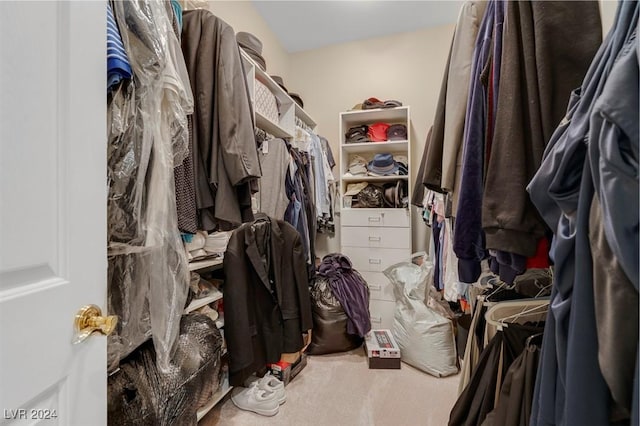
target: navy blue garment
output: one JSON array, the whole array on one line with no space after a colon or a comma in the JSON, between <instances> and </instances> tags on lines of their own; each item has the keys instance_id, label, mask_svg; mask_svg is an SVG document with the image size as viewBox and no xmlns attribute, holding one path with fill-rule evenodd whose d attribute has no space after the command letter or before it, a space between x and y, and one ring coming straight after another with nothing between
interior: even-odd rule
<instances>
[{"instance_id":1,"label":"navy blue garment","mask_svg":"<svg viewBox=\"0 0 640 426\"><path fill-rule=\"evenodd\" d=\"M352 268L351 262L347 256L337 253L325 255L318 269L318 275L327 278L332 292L343 308L348 318L347 325L347 333L364 337L371 329L369 306L369 290L366 282L358 272Z\"/></svg>"},{"instance_id":2,"label":"navy blue garment","mask_svg":"<svg viewBox=\"0 0 640 426\"><path fill-rule=\"evenodd\" d=\"M600 292L596 307L596 317L600 342L599 359L602 371L616 405L617 418L627 418L632 411L632 401L637 401L638 394L633 395L634 382L638 382L637 368L638 334L639 238L639 192L638 167L640 138L638 124L640 114L637 24L632 24L625 44L594 107L590 122L589 158L593 174L593 180L601 213L601 222L606 242L596 246L596 250L606 244L611 249L602 265L604 278L594 282ZM615 279L615 273L605 264L615 258L624 274Z\"/></svg>"},{"instance_id":3,"label":"navy blue garment","mask_svg":"<svg viewBox=\"0 0 640 426\"><path fill-rule=\"evenodd\" d=\"M486 10L479 29L473 58L468 101L465 119L463 160L459 198L453 238L453 248L458 260L459 281L466 283L476 282L481 272L480 261L486 257L484 233L482 229L482 213L483 179L487 107L487 91L480 79L483 70L489 58L493 45L492 35L494 24L494 17L495 1L490 1Z\"/></svg>"},{"instance_id":4,"label":"navy blue garment","mask_svg":"<svg viewBox=\"0 0 640 426\"><path fill-rule=\"evenodd\" d=\"M513 284L515 280L516 276L520 275L525 272L527 263L527 258L523 256L513 253L501 251L490 251L492 255L489 263L491 271L495 274L499 276L502 281L508 284Z\"/></svg>"},{"instance_id":5,"label":"navy blue garment","mask_svg":"<svg viewBox=\"0 0 640 426\"><path fill-rule=\"evenodd\" d=\"M531 425L607 425L610 418L610 395L598 363L598 341L596 331L591 253L588 239L589 213L594 191L587 149L594 141L588 139L590 122L594 104L600 95L632 25L637 25L637 2L620 2L614 25L589 68L580 90L574 91L570 100L567 115L556 130L545 150L542 165L528 186L531 199L546 223L554 231L553 258L555 264L554 281L533 402Z\"/></svg>"}]
</instances>

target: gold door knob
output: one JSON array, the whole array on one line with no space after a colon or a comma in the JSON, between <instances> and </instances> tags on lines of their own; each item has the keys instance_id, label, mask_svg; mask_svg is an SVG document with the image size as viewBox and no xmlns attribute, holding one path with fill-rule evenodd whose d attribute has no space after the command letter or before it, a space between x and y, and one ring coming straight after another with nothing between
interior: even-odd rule
<instances>
[{"instance_id":1,"label":"gold door knob","mask_svg":"<svg viewBox=\"0 0 640 426\"><path fill-rule=\"evenodd\" d=\"M100 333L106 336L110 335L115 329L117 324L118 318L117 316L102 316L102 311L97 305L88 305L84 307L76 314L74 322L75 332L75 336L73 342L75 344L81 343L94 333Z\"/></svg>"}]
</instances>

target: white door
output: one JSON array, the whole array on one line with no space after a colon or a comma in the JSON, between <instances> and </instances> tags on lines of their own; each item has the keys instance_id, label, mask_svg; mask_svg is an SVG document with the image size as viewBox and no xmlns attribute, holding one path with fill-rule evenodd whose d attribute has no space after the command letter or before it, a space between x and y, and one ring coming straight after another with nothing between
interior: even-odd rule
<instances>
[{"instance_id":1,"label":"white door","mask_svg":"<svg viewBox=\"0 0 640 426\"><path fill-rule=\"evenodd\" d=\"M106 2L54 2L0 1L0 177L0 424L91 425L106 424L106 337L93 335L79 345L72 345L74 316L83 305L95 304L106 310Z\"/></svg>"}]
</instances>

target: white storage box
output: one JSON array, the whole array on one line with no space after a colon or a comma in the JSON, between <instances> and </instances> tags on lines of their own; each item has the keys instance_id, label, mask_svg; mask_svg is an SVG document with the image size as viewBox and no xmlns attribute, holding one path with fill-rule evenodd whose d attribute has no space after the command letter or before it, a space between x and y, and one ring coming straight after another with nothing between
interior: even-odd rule
<instances>
[{"instance_id":1,"label":"white storage box","mask_svg":"<svg viewBox=\"0 0 640 426\"><path fill-rule=\"evenodd\" d=\"M365 336L365 350L367 354L369 367L371 369L401 369L401 356L400 349L390 330L386 329L379 330L372 330Z\"/></svg>"}]
</instances>

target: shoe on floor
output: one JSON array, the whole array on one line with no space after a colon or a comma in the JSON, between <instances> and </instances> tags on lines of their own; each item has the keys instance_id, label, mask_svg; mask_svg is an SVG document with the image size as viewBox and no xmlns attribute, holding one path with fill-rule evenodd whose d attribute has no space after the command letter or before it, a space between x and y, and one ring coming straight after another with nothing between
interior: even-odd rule
<instances>
[{"instance_id":1,"label":"shoe on floor","mask_svg":"<svg viewBox=\"0 0 640 426\"><path fill-rule=\"evenodd\" d=\"M245 388L240 387L236 388L232 391L232 402L239 408L247 411L251 411L264 416L273 416L277 414L279 410L279 401L275 392L272 392L259 388L257 381L252 383L249 387Z\"/></svg>"},{"instance_id":2,"label":"shoe on floor","mask_svg":"<svg viewBox=\"0 0 640 426\"><path fill-rule=\"evenodd\" d=\"M286 403L286 396L284 383L272 375L271 372L267 372L262 378L258 378L254 376L248 379L248 384L257 383L258 387L263 390L270 392L274 392L278 401L280 405Z\"/></svg>"}]
</instances>

